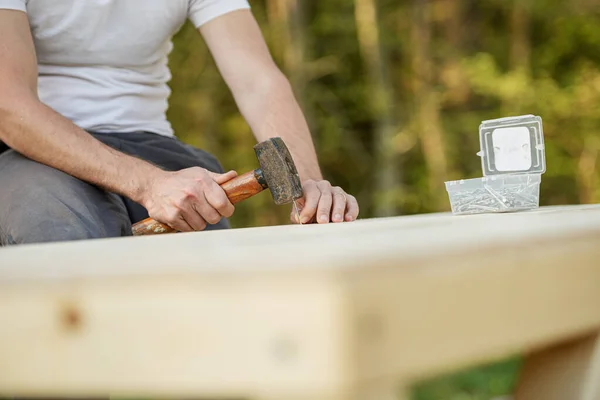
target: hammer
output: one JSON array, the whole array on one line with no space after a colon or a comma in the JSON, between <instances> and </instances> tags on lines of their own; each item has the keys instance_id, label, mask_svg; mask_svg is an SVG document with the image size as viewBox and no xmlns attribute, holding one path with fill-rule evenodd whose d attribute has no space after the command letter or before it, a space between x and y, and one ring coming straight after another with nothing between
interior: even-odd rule
<instances>
[{"instance_id":1,"label":"hammer","mask_svg":"<svg viewBox=\"0 0 600 400\"><path fill-rule=\"evenodd\" d=\"M254 150L259 162L260 168L247 172L220 185L223 189L231 203L235 204L259 193L265 189L269 188L275 204L280 205L289 203L304 196L298 173L289 150L281 138L275 137L259 143L254 146ZM158 234L175 232L174 229L151 218L147 218L133 225L132 232L134 236Z\"/></svg>"}]
</instances>

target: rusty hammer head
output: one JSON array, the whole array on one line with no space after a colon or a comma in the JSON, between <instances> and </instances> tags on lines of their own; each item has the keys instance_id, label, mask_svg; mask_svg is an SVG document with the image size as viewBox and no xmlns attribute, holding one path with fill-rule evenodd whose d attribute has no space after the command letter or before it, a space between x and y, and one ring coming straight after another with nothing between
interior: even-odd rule
<instances>
[{"instance_id":1,"label":"rusty hammer head","mask_svg":"<svg viewBox=\"0 0 600 400\"><path fill-rule=\"evenodd\" d=\"M279 205L289 203L303 196L303 191L299 176L291 155L287 147L281 138L274 137L253 146L261 168L262 175L265 184L269 187L275 204Z\"/></svg>"}]
</instances>

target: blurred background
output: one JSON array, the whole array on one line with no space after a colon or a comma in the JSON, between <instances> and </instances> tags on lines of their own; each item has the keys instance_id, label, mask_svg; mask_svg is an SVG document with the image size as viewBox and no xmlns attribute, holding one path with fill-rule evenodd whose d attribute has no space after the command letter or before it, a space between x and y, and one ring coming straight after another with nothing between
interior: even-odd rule
<instances>
[{"instance_id":1,"label":"blurred background","mask_svg":"<svg viewBox=\"0 0 600 400\"><path fill-rule=\"evenodd\" d=\"M597 171L600 146L600 2L596 0L461 0L251 0L251 6L278 64L288 76L308 120L325 177L355 195L361 203L361 218L446 211L450 209L443 181L481 176L478 130L480 121L512 115L533 114L543 117L548 169L541 183L541 205L592 203L600 201L600 176ZM252 147L256 143L197 32L188 24L178 33L170 62L173 73L169 117L180 139L216 154L226 168L244 172L258 166ZM424 383L415 389L414 399L485 399L509 392L518 368L518 359ZM233 227L262 226L289 222L289 206L275 207L267 193L239 204L232 220Z\"/></svg>"},{"instance_id":2,"label":"blurred background","mask_svg":"<svg viewBox=\"0 0 600 400\"><path fill-rule=\"evenodd\" d=\"M308 120L325 177L358 197L362 217L423 213L450 210L443 181L482 176L479 152L478 128L481 121L510 115L533 114L542 116L546 143L547 171L543 177L540 200L543 205L589 203L600 201L600 176L597 171L600 142L600 1L596 0L301 0L250 0L276 62L288 76ZM180 139L217 154L225 168L244 172L257 166L250 129L239 113L202 40L192 26L187 25L177 35L170 63L173 73L169 116ZM285 223L289 220L289 206L275 207L267 193L240 204L231 222L235 227L258 226Z\"/></svg>"}]
</instances>

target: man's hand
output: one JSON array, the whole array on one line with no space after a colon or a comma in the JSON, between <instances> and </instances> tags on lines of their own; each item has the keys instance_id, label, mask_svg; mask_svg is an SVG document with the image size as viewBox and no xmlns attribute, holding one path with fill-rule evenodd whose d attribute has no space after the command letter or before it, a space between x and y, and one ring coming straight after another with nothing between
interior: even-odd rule
<instances>
[{"instance_id":1,"label":"man's hand","mask_svg":"<svg viewBox=\"0 0 600 400\"><path fill-rule=\"evenodd\" d=\"M303 184L304 197L296 201L300 211L300 220L303 224L316 222L321 224L325 224L330 222L350 222L356 220L359 213L359 207L355 197L347 193L339 187L332 187L328 181L324 180L317 181L311 180L306 180ZM292 222L299 223L294 209L292 212L291 217Z\"/></svg>"},{"instance_id":2,"label":"man's hand","mask_svg":"<svg viewBox=\"0 0 600 400\"><path fill-rule=\"evenodd\" d=\"M216 224L224 217L230 217L234 211L234 207L219 184L227 182L237 176L236 171L230 171L224 174L218 174L199 167L194 167L174 172L161 171L151 183L143 197L142 204L148 211L150 216L156 220L166 224L179 231L187 232L204 230L207 224Z\"/></svg>"}]
</instances>

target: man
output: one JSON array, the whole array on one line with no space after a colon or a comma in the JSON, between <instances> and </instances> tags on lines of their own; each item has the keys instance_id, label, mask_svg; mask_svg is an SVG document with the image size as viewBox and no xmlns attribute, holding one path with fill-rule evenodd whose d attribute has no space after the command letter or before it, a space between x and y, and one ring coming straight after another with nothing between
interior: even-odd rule
<instances>
[{"instance_id":1,"label":"man","mask_svg":"<svg viewBox=\"0 0 600 400\"><path fill-rule=\"evenodd\" d=\"M359 210L355 198L322 179L308 127L287 80L274 63L246 0L0 0L0 138L10 149L0 154L0 244L10 244L121 236L130 234L131 224L149 216L183 232L225 228L234 208L219 185L237 175L232 171L224 173L216 159L207 153L184 144L176 139L165 116L169 94L167 56L171 49L171 37L189 17L207 44L238 106L259 142L278 135L286 142L296 162L305 193L300 217L302 222L339 222L356 220Z\"/></svg>"}]
</instances>

